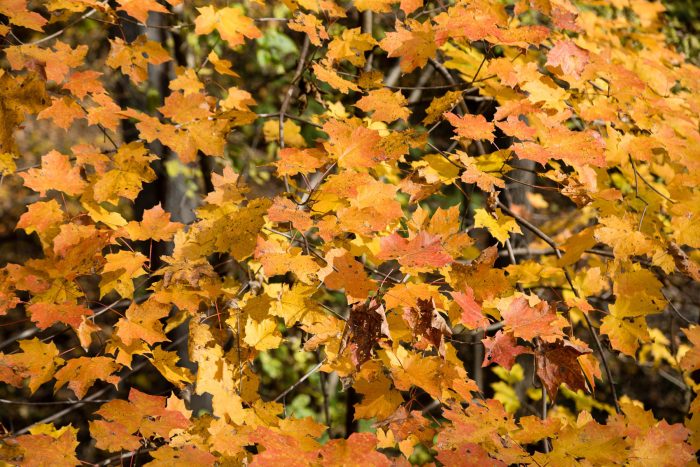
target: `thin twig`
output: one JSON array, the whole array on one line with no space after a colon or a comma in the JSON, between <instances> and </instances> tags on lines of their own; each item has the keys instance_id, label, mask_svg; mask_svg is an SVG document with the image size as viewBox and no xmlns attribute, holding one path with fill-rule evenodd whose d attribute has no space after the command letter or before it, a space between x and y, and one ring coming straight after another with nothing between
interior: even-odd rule
<instances>
[{"instance_id":1,"label":"thin twig","mask_svg":"<svg viewBox=\"0 0 700 467\"><path fill-rule=\"evenodd\" d=\"M33 401L22 401L14 400L0 399L0 404L15 405L38 406L70 405L81 403L82 401L78 400L56 401L35 402ZM105 403L111 400L106 400L94 399L87 402L94 403Z\"/></svg>"},{"instance_id":2,"label":"thin twig","mask_svg":"<svg viewBox=\"0 0 700 467\"><path fill-rule=\"evenodd\" d=\"M671 308L671 309L678 318L686 324L689 325L693 325L697 323L695 323L684 316L683 316L677 308L666 295L662 289L661 292Z\"/></svg>"},{"instance_id":3,"label":"thin twig","mask_svg":"<svg viewBox=\"0 0 700 467\"><path fill-rule=\"evenodd\" d=\"M98 11L94 8L92 8L74 21L63 28L45 37L30 43L29 45L37 45L51 40L60 36L69 28L90 17ZM109 3L108 0L98 4L101 6L105 6Z\"/></svg>"},{"instance_id":4,"label":"thin twig","mask_svg":"<svg viewBox=\"0 0 700 467\"><path fill-rule=\"evenodd\" d=\"M545 383L541 382L542 409L541 416L542 420L546 420L547 416L547 395ZM549 439L545 437L542 441L543 447L545 453L550 453L549 443Z\"/></svg>"},{"instance_id":5,"label":"thin twig","mask_svg":"<svg viewBox=\"0 0 700 467\"><path fill-rule=\"evenodd\" d=\"M678 203L659 191L654 187L637 171L636 164L630 154L629 159L631 163L635 176L635 180L637 175L650 189L663 198L673 204Z\"/></svg>"},{"instance_id":6,"label":"thin twig","mask_svg":"<svg viewBox=\"0 0 700 467\"><path fill-rule=\"evenodd\" d=\"M323 360L313 367L304 375L296 382L284 391L277 396L272 402L277 402L281 400L285 397L313 374L318 371L325 362L325 357Z\"/></svg>"},{"instance_id":7,"label":"thin twig","mask_svg":"<svg viewBox=\"0 0 700 467\"><path fill-rule=\"evenodd\" d=\"M313 126L317 128L322 128L322 125L318 124L302 117L289 114L285 114L284 117L289 119L298 121L303 123L309 125ZM257 114L258 118L280 118L280 112L275 112L273 113L261 113Z\"/></svg>"},{"instance_id":8,"label":"thin twig","mask_svg":"<svg viewBox=\"0 0 700 467\"><path fill-rule=\"evenodd\" d=\"M279 113L279 148L285 148L284 137L284 123L288 107L294 94L298 89L297 82L301 77L304 70L306 58L308 54L310 43L308 35L305 38L295 72L281 105ZM289 186L288 177L285 176L285 187L287 192L289 192Z\"/></svg>"}]
</instances>

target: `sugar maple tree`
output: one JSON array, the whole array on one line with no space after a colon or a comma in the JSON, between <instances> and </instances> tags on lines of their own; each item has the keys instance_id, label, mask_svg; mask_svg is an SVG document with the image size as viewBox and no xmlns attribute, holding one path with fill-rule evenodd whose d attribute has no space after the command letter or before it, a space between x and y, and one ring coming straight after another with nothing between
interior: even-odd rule
<instances>
[{"instance_id":1,"label":"sugar maple tree","mask_svg":"<svg viewBox=\"0 0 700 467\"><path fill-rule=\"evenodd\" d=\"M0 72L0 164L5 190L29 194L15 228L35 237L39 252L0 268L0 321L3 331L0 376L3 412L19 405L33 410L1 414L0 460L12 465L142 462L151 465L385 465L432 462L448 465L686 465L700 448L700 328L691 288L700 278L700 131L700 70L664 44L662 5L644 0L393 1L387 0L246 2L158 0L5 0L0 3L3 66ZM673 383L675 407L660 407L634 387ZM183 191L176 201L162 193L175 186Z\"/></svg>"}]
</instances>

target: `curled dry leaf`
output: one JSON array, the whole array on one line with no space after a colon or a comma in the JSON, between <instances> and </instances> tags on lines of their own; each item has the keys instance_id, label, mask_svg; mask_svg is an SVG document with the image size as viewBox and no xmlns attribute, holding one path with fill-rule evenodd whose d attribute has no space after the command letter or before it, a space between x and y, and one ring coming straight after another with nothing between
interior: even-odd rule
<instances>
[{"instance_id":1,"label":"curled dry leaf","mask_svg":"<svg viewBox=\"0 0 700 467\"><path fill-rule=\"evenodd\" d=\"M390 333L383 305L373 299L367 304L358 304L352 307L341 340L339 354L341 354L345 349L349 349L352 362L358 371L362 364L370 359L375 345L383 339L390 339Z\"/></svg>"},{"instance_id":2,"label":"curled dry leaf","mask_svg":"<svg viewBox=\"0 0 700 467\"><path fill-rule=\"evenodd\" d=\"M552 343L540 342L535 349L535 370L540 380L544 385L551 400L555 400L560 384L565 384L573 391L586 390L585 375L578 360L580 356L593 352L588 348L577 345L567 340L558 340Z\"/></svg>"},{"instance_id":3,"label":"curled dry leaf","mask_svg":"<svg viewBox=\"0 0 700 467\"><path fill-rule=\"evenodd\" d=\"M435 307L436 306L432 298L427 300L421 299L417 300L417 307L413 308L404 309L403 318L409 326L416 337L422 338L423 342L417 343L417 348L426 348L428 344L434 346L440 354L444 356L445 350L445 345L444 336L451 337L452 332L445 320Z\"/></svg>"}]
</instances>

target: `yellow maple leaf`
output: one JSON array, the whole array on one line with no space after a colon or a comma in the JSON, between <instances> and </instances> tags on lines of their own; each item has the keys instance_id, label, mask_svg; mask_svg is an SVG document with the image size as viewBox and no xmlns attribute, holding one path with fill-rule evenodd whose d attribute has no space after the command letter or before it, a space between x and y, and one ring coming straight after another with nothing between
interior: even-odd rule
<instances>
[{"instance_id":1,"label":"yellow maple leaf","mask_svg":"<svg viewBox=\"0 0 700 467\"><path fill-rule=\"evenodd\" d=\"M408 102L400 91L393 92L383 87L382 89L370 91L367 95L361 98L354 106L366 112L372 112L372 119L388 123L390 123L398 119L407 120L411 112L406 106Z\"/></svg>"},{"instance_id":2,"label":"yellow maple leaf","mask_svg":"<svg viewBox=\"0 0 700 467\"><path fill-rule=\"evenodd\" d=\"M129 297L133 295L134 289L133 279L147 273L142 266L148 261L147 257L140 253L128 251L119 251L118 253L108 254L104 257L107 261L103 269L103 274L100 283L100 295L104 296L112 290L115 290L121 297Z\"/></svg>"},{"instance_id":3,"label":"yellow maple leaf","mask_svg":"<svg viewBox=\"0 0 700 467\"><path fill-rule=\"evenodd\" d=\"M496 211L496 219L492 216L484 209L477 209L476 208L474 218L476 228L483 227L487 228L493 237L497 239L502 245L508 239L511 233L523 234L520 227L515 219L502 213L499 208Z\"/></svg>"},{"instance_id":4,"label":"yellow maple leaf","mask_svg":"<svg viewBox=\"0 0 700 467\"><path fill-rule=\"evenodd\" d=\"M283 135L285 146L296 148L301 148L307 144L301 134L301 127L296 123L289 119L285 119L283 127ZM279 120L267 120L263 126L263 133L266 141L270 142L274 141L279 142L279 138L280 134L279 129Z\"/></svg>"},{"instance_id":5,"label":"yellow maple leaf","mask_svg":"<svg viewBox=\"0 0 700 467\"><path fill-rule=\"evenodd\" d=\"M196 9L200 14L195 20L195 33L199 35L208 34L215 30L218 31L222 39L226 41L231 47L235 47L244 43L244 38L254 39L262 36L262 33L255 25L254 21L243 14L242 9L237 7L227 7L217 10L211 6L206 6Z\"/></svg>"},{"instance_id":6,"label":"yellow maple leaf","mask_svg":"<svg viewBox=\"0 0 700 467\"><path fill-rule=\"evenodd\" d=\"M245 326L245 333L244 342L254 348L261 351L277 348L282 342L282 336L278 329L276 320L268 318L258 322L249 317Z\"/></svg>"}]
</instances>

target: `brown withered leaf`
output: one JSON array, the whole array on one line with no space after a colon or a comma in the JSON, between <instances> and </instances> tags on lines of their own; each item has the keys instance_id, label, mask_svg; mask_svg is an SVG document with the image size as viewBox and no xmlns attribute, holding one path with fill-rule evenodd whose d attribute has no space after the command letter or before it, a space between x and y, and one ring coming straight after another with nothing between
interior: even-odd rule
<instances>
[{"instance_id":1,"label":"brown withered leaf","mask_svg":"<svg viewBox=\"0 0 700 467\"><path fill-rule=\"evenodd\" d=\"M340 355L346 348L350 349L352 361L358 371L362 364L370 359L375 345L383 338L390 340L390 334L384 308L382 304L373 299L367 304L364 303L353 306L346 324L341 341L339 353Z\"/></svg>"},{"instance_id":2,"label":"brown withered leaf","mask_svg":"<svg viewBox=\"0 0 700 467\"><path fill-rule=\"evenodd\" d=\"M668 248L668 252L673 258L676 266L679 271L696 281L700 281L700 266L691 260L687 254L675 243L671 242Z\"/></svg>"},{"instance_id":3,"label":"brown withered leaf","mask_svg":"<svg viewBox=\"0 0 700 467\"><path fill-rule=\"evenodd\" d=\"M419 348L425 348L428 344L432 344L439 352L443 357L445 351L444 336L450 337L452 333L445 320L436 309L434 301L431 297L429 300L421 299L417 300L418 307L404 309L403 316L404 319L413 332L415 336L424 338L416 347Z\"/></svg>"},{"instance_id":4,"label":"brown withered leaf","mask_svg":"<svg viewBox=\"0 0 700 467\"><path fill-rule=\"evenodd\" d=\"M544 385L551 400L555 400L560 384L564 383L573 391L580 389L585 391L585 377L582 369L578 361L578 357L591 352L588 348L576 345L567 340L558 340L553 343L547 343L539 341L535 351L535 363L536 373Z\"/></svg>"}]
</instances>

